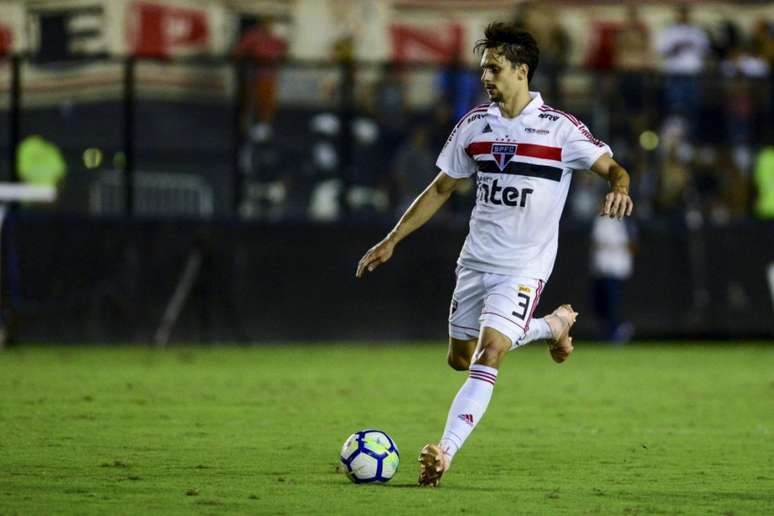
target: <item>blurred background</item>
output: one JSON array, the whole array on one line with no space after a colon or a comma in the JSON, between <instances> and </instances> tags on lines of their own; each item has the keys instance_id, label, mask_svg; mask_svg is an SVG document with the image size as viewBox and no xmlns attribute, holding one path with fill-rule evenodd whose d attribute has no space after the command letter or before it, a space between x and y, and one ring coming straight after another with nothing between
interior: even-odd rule
<instances>
[{"instance_id":1,"label":"blurred background","mask_svg":"<svg viewBox=\"0 0 774 516\"><path fill-rule=\"evenodd\" d=\"M631 172L635 215L629 223L611 223L596 216L607 184L587 171L575 173L563 220L557 264L538 314L568 301L581 312L576 334L583 338L617 342L639 339L712 338L723 339L774 338L774 3L757 1L720 2L433 0L15 0L0 2L0 181L54 189L55 200L40 203L12 188L1 193L2 269L0 273L1 342L167 342L444 339L456 256L465 237L474 191L464 187L426 227L402 243L391 262L363 282L354 281L355 262L388 230L411 201L437 173L434 161L457 118L484 100L473 45L491 20L513 20L534 34L542 50L534 86L548 103L575 114L614 149L616 159Z\"/></svg>"}]
</instances>

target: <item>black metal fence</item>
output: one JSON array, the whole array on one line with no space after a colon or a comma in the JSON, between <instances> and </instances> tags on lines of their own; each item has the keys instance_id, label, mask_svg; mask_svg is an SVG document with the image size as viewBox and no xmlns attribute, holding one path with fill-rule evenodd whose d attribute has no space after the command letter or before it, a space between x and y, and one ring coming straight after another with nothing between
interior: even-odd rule
<instances>
[{"instance_id":1,"label":"black metal fence","mask_svg":"<svg viewBox=\"0 0 774 516\"><path fill-rule=\"evenodd\" d=\"M46 172L44 165L17 159L30 137L41 136L67 165L54 205L19 205L3 226L4 270L0 311L10 335L20 340L92 342L139 340L209 340L443 338L454 258L464 237L473 191L462 189L426 229L404 244L389 266L362 285L352 279L355 263L435 174L434 160L456 119L482 100L476 69L365 63L261 63L233 60L155 60L103 58L64 63L38 63L23 57L0 59L0 180L11 181ZM622 316L636 324L639 337L772 337L773 248L769 243L773 222L755 220L752 172L758 151L771 140L771 81L719 74L690 78L604 73L569 68L553 79L538 75L534 85L558 84L546 101L579 115L598 137L608 141L632 175L641 250L621 303ZM575 176L562 227L561 250L541 311L565 301L590 314L589 229L605 184L581 172ZM598 336L600 321L588 316L577 328L580 337Z\"/></svg>"},{"instance_id":2,"label":"black metal fence","mask_svg":"<svg viewBox=\"0 0 774 516\"><path fill-rule=\"evenodd\" d=\"M40 135L60 149L68 169L56 205L38 209L98 216L132 216L334 221L348 219L391 220L435 174L434 159L452 125L469 107L483 101L476 69L387 63L263 63L225 59L156 60L106 57L63 63L41 63L18 55L0 61L0 178L13 181L17 152L28 136ZM606 73L564 68L553 78L537 74L534 87L557 84L544 100L579 115L597 136L611 143L617 158L632 172L640 220L679 216L692 209L717 222L752 218L753 185L750 178L757 152L769 140L773 122L770 80L712 73L698 77L670 77L652 73ZM600 195L600 185L580 177L573 188L581 194L570 198L569 218L588 218L587 199ZM463 192L446 213L451 218L466 216L472 194Z\"/></svg>"}]
</instances>

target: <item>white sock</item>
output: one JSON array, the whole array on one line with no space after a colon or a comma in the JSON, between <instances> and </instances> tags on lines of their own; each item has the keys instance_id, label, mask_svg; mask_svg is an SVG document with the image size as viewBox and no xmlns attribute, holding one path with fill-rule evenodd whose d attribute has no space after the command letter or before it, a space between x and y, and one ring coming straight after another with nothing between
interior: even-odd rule
<instances>
[{"instance_id":1,"label":"white sock","mask_svg":"<svg viewBox=\"0 0 774 516\"><path fill-rule=\"evenodd\" d=\"M463 444L484 414L490 401L498 373L498 369L473 363L470 367L469 377L460 389L451 405L443 435L440 442L441 447L451 460Z\"/></svg>"},{"instance_id":2,"label":"white sock","mask_svg":"<svg viewBox=\"0 0 774 516\"><path fill-rule=\"evenodd\" d=\"M511 350L515 349L535 340L548 339L553 339L553 335L550 327L544 318L540 318L536 319L532 319L530 322L528 331L521 337L511 349Z\"/></svg>"}]
</instances>

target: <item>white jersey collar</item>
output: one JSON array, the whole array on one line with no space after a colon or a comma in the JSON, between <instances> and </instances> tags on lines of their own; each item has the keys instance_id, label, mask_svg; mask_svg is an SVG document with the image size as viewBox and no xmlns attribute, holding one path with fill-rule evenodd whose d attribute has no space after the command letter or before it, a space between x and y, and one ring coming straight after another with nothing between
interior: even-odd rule
<instances>
[{"instance_id":1,"label":"white jersey collar","mask_svg":"<svg viewBox=\"0 0 774 516\"><path fill-rule=\"evenodd\" d=\"M544 104L541 94L536 91L530 91L529 93L531 100L517 117L535 112ZM502 114L498 103L494 102L490 105L488 112L490 113L506 119Z\"/></svg>"}]
</instances>

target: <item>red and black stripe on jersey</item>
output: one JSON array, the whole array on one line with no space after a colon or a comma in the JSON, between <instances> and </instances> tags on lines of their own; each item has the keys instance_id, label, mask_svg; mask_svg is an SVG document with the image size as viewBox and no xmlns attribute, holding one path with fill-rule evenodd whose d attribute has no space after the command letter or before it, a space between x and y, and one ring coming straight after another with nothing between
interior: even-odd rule
<instances>
[{"instance_id":1,"label":"red and black stripe on jersey","mask_svg":"<svg viewBox=\"0 0 774 516\"><path fill-rule=\"evenodd\" d=\"M495 160L476 160L477 170L482 173L489 173L526 176L546 179L559 182L562 176L562 168L552 166L536 164L512 159L501 169ZM534 144L516 143L514 156L523 156L561 162L561 148ZM499 142L472 142L466 149L466 153L472 157L479 155L489 155L492 151L492 146L500 144Z\"/></svg>"},{"instance_id":2,"label":"red and black stripe on jersey","mask_svg":"<svg viewBox=\"0 0 774 516\"><path fill-rule=\"evenodd\" d=\"M501 169L494 160L484 160L475 162L480 173L487 173L526 176L547 179L553 181L560 182L562 175L562 168L534 164L521 161L510 161Z\"/></svg>"},{"instance_id":3,"label":"red and black stripe on jersey","mask_svg":"<svg viewBox=\"0 0 774 516\"><path fill-rule=\"evenodd\" d=\"M513 143L516 147L515 155L549 160L561 162L561 147L556 147L524 143ZM492 150L492 146L503 142L479 141L470 143L466 148L466 153L472 157L483 154L490 154Z\"/></svg>"}]
</instances>

